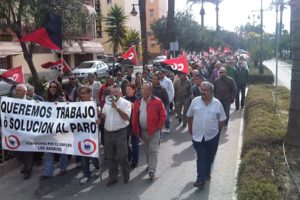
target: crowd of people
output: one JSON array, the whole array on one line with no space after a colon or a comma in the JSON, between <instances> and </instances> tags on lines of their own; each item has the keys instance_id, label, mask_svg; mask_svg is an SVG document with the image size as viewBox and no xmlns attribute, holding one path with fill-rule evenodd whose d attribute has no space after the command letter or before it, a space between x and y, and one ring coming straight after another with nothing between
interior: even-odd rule
<instances>
[{"instance_id":1,"label":"crowd of people","mask_svg":"<svg viewBox=\"0 0 300 200\"><path fill-rule=\"evenodd\" d=\"M203 59L190 66L190 74L174 74L171 78L169 71L162 68L155 67L134 74L132 69L128 69L126 74L118 72L115 77L108 75L103 82L97 81L93 74L89 74L83 84L73 74L69 75L67 84L63 84L61 79L51 81L43 97L35 94L33 86L20 84L16 87L15 98L28 99L34 99L39 101L60 102L95 101L99 109L97 124L99 124L99 139L104 148L104 156L108 166L109 179L106 184L109 188L118 182L118 165L121 165L124 184L130 182L130 172L139 165L139 148L142 141L146 155L147 169L150 180L155 177L158 161L159 147L162 133L171 134L172 123L176 123L176 118L183 128L187 127L189 132L192 136L193 145L197 155L197 175L193 186L203 189L205 181L210 179L211 168L218 146L221 129L228 127L230 106L235 101L235 110L244 109L245 91L248 81L248 68L246 60L242 57L230 56L221 60L215 57ZM24 179L30 179L32 168L35 161L43 162L44 171L41 177L42 181L53 177L55 153L44 153L42 160L41 155L35 156L35 153L27 152L19 152L19 157L25 162L21 172L24 174ZM90 162L94 164L96 171L96 175L100 175L99 166L99 159L86 157L76 157L76 161L82 170L83 176L80 180L80 184L85 184L91 179ZM67 172L70 156L60 153L59 158L60 175L64 176Z\"/></svg>"}]
</instances>

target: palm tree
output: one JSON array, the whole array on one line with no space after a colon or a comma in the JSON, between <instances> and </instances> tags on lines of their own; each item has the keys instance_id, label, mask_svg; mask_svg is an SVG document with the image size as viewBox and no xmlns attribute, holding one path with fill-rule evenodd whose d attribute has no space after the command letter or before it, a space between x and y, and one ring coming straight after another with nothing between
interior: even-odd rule
<instances>
[{"instance_id":1,"label":"palm tree","mask_svg":"<svg viewBox=\"0 0 300 200\"><path fill-rule=\"evenodd\" d=\"M146 19L146 1L144 0L140 0L138 1L139 7L140 17L141 29L142 47L143 62L143 66L144 68L147 63L148 65L148 47L147 36Z\"/></svg>"},{"instance_id":2,"label":"palm tree","mask_svg":"<svg viewBox=\"0 0 300 200\"><path fill-rule=\"evenodd\" d=\"M129 48L131 45L135 45L136 47L137 54L139 54L140 50L140 41L141 43L140 37L140 33L138 31L134 30L129 30L126 37L123 41L122 44L122 48L124 52L129 49Z\"/></svg>"},{"instance_id":3,"label":"palm tree","mask_svg":"<svg viewBox=\"0 0 300 200\"><path fill-rule=\"evenodd\" d=\"M216 5L216 31L218 34L219 30L219 4L224 0L188 0L188 2L190 2L194 4L197 3L201 3L202 5L202 10L201 12L203 13L202 22L203 20L202 24L204 24L204 19L203 19L205 12L203 8L203 4L204 2L208 2L212 3Z\"/></svg>"},{"instance_id":4,"label":"palm tree","mask_svg":"<svg viewBox=\"0 0 300 200\"><path fill-rule=\"evenodd\" d=\"M300 62L299 58L300 52L300 11L299 13L300 7L300 0L290 0L291 10L291 42L292 48L291 46L292 52L292 66L291 87L290 104L289 115L287 135L286 134L285 142L290 145L300 147L300 132L299 134L300 126L299 120L300 118L300 103L299 99L300 97L299 90L300 82L299 78L300 70Z\"/></svg>"},{"instance_id":5,"label":"palm tree","mask_svg":"<svg viewBox=\"0 0 300 200\"><path fill-rule=\"evenodd\" d=\"M108 17L105 18L106 27L105 32L106 32L108 36L108 41L107 39L106 43L110 43L110 46L113 50L113 54L117 54L119 49L120 49L122 42L126 37L127 31L127 27L125 24L128 17L124 14L124 10L122 8L115 4L116 5L113 5L108 13Z\"/></svg>"}]
</instances>

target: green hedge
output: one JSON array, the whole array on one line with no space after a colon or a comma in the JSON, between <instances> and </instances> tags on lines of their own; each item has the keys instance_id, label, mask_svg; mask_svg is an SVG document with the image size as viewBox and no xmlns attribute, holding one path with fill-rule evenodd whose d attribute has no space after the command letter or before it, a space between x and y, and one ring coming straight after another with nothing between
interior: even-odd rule
<instances>
[{"instance_id":1,"label":"green hedge","mask_svg":"<svg viewBox=\"0 0 300 200\"><path fill-rule=\"evenodd\" d=\"M285 134L284 128L287 126L287 119L289 96L289 92L286 88L280 87L275 88L273 85L253 85L249 87L246 101L244 119L245 120L244 141L241 158L241 163L239 171L238 184L238 188L237 192L239 200L272 200L283 199L284 181L285 171L281 148L282 141ZM280 111L282 116L285 121L282 123L276 112L276 108ZM272 94L275 90L277 94L277 104L275 105Z\"/></svg>"},{"instance_id":2,"label":"green hedge","mask_svg":"<svg viewBox=\"0 0 300 200\"><path fill-rule=\"evenodd\" d=\"M273 74L268 68L264 66L264 74L259 74L259 68L257 67L250 67L249 70L249 84L273 84L274 82L274 78Z\"/></svg>"}]
</instances>

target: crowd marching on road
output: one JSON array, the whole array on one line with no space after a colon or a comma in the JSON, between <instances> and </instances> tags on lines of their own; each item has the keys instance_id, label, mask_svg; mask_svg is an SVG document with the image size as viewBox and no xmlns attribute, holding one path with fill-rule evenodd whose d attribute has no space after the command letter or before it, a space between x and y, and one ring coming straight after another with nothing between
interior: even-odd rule
<instances>
[{"instance_id":1,"label":"crowd marching on road","mask_svg":"<svg viewBox=\"0 0 300 200\"><path fill-rule=\"evenodd\" d=\"M99 144L104 147L104 158L103 162L107 162L109 177L106 186L110 187L118 183L118 165L121 166L124 184L130 183L130 172L139 165L140 147L145 151L148 177L153 180L156 175L158 162L158 151L162 134L173 134L170 130L172 117L176 118L183 128L188 127L188 131L192 137L192 143L197 156L194 185L201 190L205 187L205 182L210 179L212 165L217 152L221 130L227 128L231 104L235 103L235 110L243 109L245 104L245 90L248 83L248 68L247 63L243 57L229 56L225 59L219 59L215 57L200 60L191 66L190 74L179 73L170 77L167 70L162 68L138 72L134 75L130 70L126 75L120 72L116 73L116 77L107 76L103 82L97 81L92 73L88 75L86 82L82 83L73 74L69 75L69 82L63 86L61 82L56 80L51 81L43 98L35 94L33 86L20 84L16 87L15 98L52 102L72 102L95 101L99 111L96 123L99 127ZM42 158L41 153L27 152L17 152L17 157L23 161L24 166L21 171L25 180L31 177L32 165L43 162L43 174L40 178L42 182L53 177L54 164L56 155L53 153L45 152ZM76 160L84 176L78 181L81 185L88 183L91 178L90 161L95 165L97 177L101 171L98 158L76 156ZM71 158L66 154L59 154L60 177L67 173L67 167Z\"/></svg>"}]
</instances>

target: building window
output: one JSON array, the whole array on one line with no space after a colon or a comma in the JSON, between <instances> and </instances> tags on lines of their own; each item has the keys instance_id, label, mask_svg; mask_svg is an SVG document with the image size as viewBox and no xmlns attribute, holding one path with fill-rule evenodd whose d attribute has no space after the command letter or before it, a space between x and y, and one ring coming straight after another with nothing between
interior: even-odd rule
<instances>
[{"instance_id":1,"label":"building window","mask_svg":"<svg viewBox=\"0 0 300 200\"><path fill-rule=\"evenodd\" d=\"M112 4L112 0L107 0L107 4Z\"/></svg>"},{"instance_id":2,"label":"building window","mask_svg":"<svg viewBox=\"0 0 300 200\"><path fill-rule=\"evenodd\" d=\"M156 1L154 0L150 0L150 3L154 3Z\"/></svg>"},{"instance_id":3,"label":"building window","mask_svg":"<svg viewBox=\"0 0 300 200\"><path fill-rule=\"evenodd\" d=\"M156 42L154 38L152 38L150 42L151 48L155 48L156 44Z\"/></svg>"},{"instance_id":4,"label":"building window","mask_svg":"<svg viewBox=\"0 0 300 200\"><path fill-rule=\"evenodd\" d=\"M153 18L154 16L154 9L150 9L150 17Z\"/></svg>"}]
</instances>

